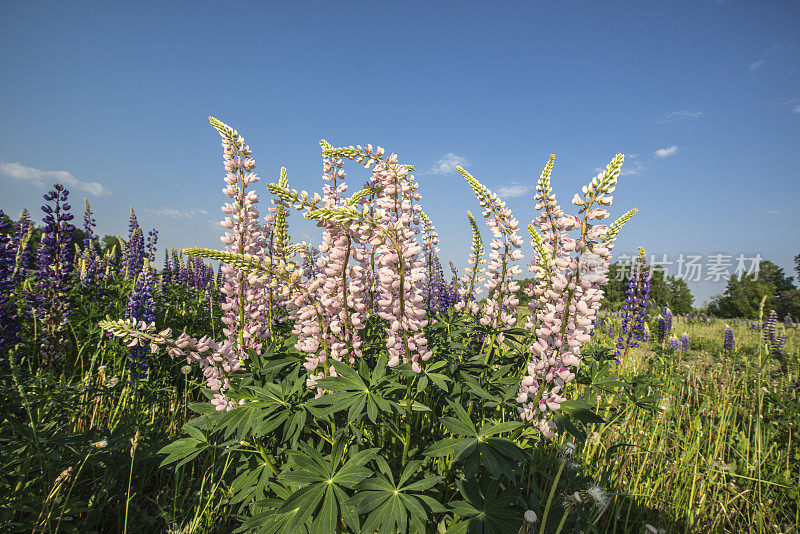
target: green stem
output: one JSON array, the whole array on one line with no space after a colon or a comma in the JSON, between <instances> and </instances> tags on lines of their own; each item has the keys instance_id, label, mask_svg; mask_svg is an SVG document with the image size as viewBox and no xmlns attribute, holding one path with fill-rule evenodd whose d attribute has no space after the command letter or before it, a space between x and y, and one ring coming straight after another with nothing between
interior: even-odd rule
<instances>
[{"instance_id":1,"label":"green stem","mask_svg":"<svg viewBox=\"0 0 800 534\"><path fill-rule=\"evenodd\" d=\"M550 509L555 493L567 460L561 459L558 471L552 485L546 505L543 513L542 522L540 527L539 534L545 534L545 528Z\"/></svg>"},{"instance_id":2,"label":"green stem","mask_svg":"<svg viewBox=\"0 0 800 534\"><path fill-rule=\"evenodd\" d=\"M415 376L410 378L407 388L405 400L406 400L405 426L406 434L405 436L401 462L403 467L406 465L408 454L410 447L411 435L412 427L411 423L412 414L413 398L411 394L412 386L416 378Z\"/></svg>"},{"instance_id":3,"label":"green stem","mask_svg":"<svg viewBox=\"0 0 800 534\"><path fill-rule=\"evenodd\" d=\"M572 509L572 505L568 505L565 510L563 515L555 532L555 534L560 534L562 530L568 516Z\"/></svg>"}]
</instances>

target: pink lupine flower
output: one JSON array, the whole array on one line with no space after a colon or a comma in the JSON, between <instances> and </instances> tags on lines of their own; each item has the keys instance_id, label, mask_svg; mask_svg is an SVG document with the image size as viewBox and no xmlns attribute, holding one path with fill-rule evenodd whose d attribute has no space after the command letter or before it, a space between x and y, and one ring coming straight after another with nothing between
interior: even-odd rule
<instances>
[{"instance_id":1,"label":"pink lupine flower","mask_svg":"<svg viewBox=\"0 0 800 534\"><path fill-rule=\"evenodd\" d=\"M521 381L517 400L521 405L518 409L522 419L535 423L546 437L551 437L556 429L550 415L559 409L564 398L561 394L575 376L571 369L580 365L582 345L589 341L604 294L601 288L608 282L607 269L616 232L633 213L627 214L611 227L590 223L608 217L608 212L600 206L610 205L623 158L619 153L601 174L572 199L573 204L580 207L579 216L566 215L556 202L549 182L554 159L552 155L540 178L535 199L541 213L529 228L536 257L530 266L536 280L529 289L531 314L525 327L535 330L537 340L530 346L531 360L527 366L527 375ZM578 229L580 233L575 239L566 233Z\"/></svg>"},{"instance_id":2,"label":"pink lupine flower","mask_svg":"<svg viewBox=\"0 0 800 534\"><path fill-rule=\"evenodd\" d=\"M373 168L372 184L380 189L375 200L375 223L385 230L385 234L372 242L375 249L375 262L378 279L377 315L389 323L386 330L389 355L388 365L392 367L409 362L415 372L421 372L421 362L427 361L432 356L422 329L426 326L423 290L425 275L424 261L420 254L421 247L414 236L419 232L420 212L418 186L406 167L397 165L397 156L393 154L384 161L378 161Z\"/></svg>"},{"instance_id":3,"label":"pink lupine flower","mask_svg":"<svg viewBox=\"0 0 800 534\"><path fill-rule=\"evenodd\" d=\"M259 181L258 175L252 171L255 167L251 149L237 132L216 119L210 118L211 123L218 131L222 138L224 166L226 170L224 194L233 201L223 206L222 210L227 216L220 225L228 231L220 240L226 245L225 251L263 258L267 252L265 234L270 230L259 223L258 196L254 191L248 190L249 186ZM245 348L261 349L261 338L268 336L269 326L267 318L270 305L263 283L254 276L249 276L231 265L223 265L221 269L225 279L220 291L225 297L222 304L224 327L223 331L234 351L225 352L232 359L226 363L231 368L237 367L236 362L246 357Z\"/></svg>"},{"instance_id":4,"label":"pink lupine flower","mask_svg":"<svg viewBox=\"0 0 800 534\"><path fill-rule=\"evenodd\" d=\"M523 272L518 265L512 265L512 262L524 259L520 250L523 241L518 232L519 222L513 216L511 211L504 202L461 167L456 168L463 175L473 189L481 204L485 209L483 214L492 233L493 239L486 269L486 281L484 285L487 291L487 298L483 306L480 321L484 326L489 326L495 330L514 327L516 323L516 312L519 301L515 294L519 289L518 283L513 279ZM491 354L495 338L499 343L503 343L503 335L499 334L496 338L493 336L487 351L487 362Z\"/></svg>"}]
</instances>

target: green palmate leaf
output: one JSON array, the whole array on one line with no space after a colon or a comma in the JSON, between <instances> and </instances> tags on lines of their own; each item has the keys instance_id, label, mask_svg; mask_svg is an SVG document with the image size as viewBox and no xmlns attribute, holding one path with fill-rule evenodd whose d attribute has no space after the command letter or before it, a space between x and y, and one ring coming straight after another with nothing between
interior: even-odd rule
<instances>
[{"instance_id":1,"label":"green palmate leaf","mask_svg":"<svg viewBox=\"0 0 800 534\"><path fill-rule=\"evenodd\" d=\"M231 496L230 500L231 504L237 504L242 503L241 510L254 501L259 500L263 500L266 496L268 491L269 481L274 477L271 467L265 462L261 461L249 466L241 471L241 474L231 483L230 488Z\"/></svg>"},{"instance_id":2,"label":"green palmate leaf","mask_svg":"<svg viewBox=\"0 0 800 534\"><path fill-rule=\"evenodd\" d=\"M459 428L462 430L450 430L455 434L474 436L478 435L476 430L474 424L465 410L459 403L446 399L447 403L454 412L457 418L457 422L461 422L461 426L454 426L454 428ZM452 416L443 419L453 420ZM450 423L454 425L456 423Z\"/></svg>"},{"instance_id":3,"label":"green palmate leaf","mask_svg":"<svg viewBox=\"0 0 800 534\"><path fill-rule=\"evenodd\" d=\"M369 478L360 483L355 494L350 502L360 514L368 514L361 532L370 532L391 533L408 531L424 534L430 513L438 513L444 511L444 507L437 501L423 493L442 481L442 477L427 474L421 469L422 461L409 461L396 483L390 467L382 457L375 457L380 472L377 476Z\"/></svg>"},{"instance_id":4,"label":"green palmate leaf","mask_svg":"<svg viewBox=\"0 0 800 534\"><path fill-rule=\"evenodd\" d=\"M318 411L314 413L319 417L325 417L335 412L347 410L348 414L348 422L356 421L365 414L374 423L378 422L379 413L389 413L396 403L385 398L388 394L397 389L385 372L386 360L385 355L381 355L375 368L371 375L365 367L362 374L342 362L330 362L339 376L322 378L317 381L318 386L333 392L308 403ZM361 374L366 375L367 381Z\"/></svg>"},{"instance_id":5,"label":"green palmate leaf","mask_svg":"<svg viewBox=\"0 0 800 534\"><path fill-rule=\"evenodd\" d=\"M494 480L485 480L477 481L473 479L464 481L458 480L456 484L463 499L448 503L449 508L463 520L449 528L446 534L477 534L516 533L519 529L524 510L520 506L516 494L510 489L501 489L500 484Z\"/></svg>"},{"instance_id":6,"label":"green palmate leaf","mask_svg":"<svg viewBox=\"0 0 800 534\"><path fill-rule=\"evenodd\" d=\"M450 455L452 454L456 444L462 440L459 438L445 438L432 444L423 454L430 457L438 457Z\"/></svg>"},{"instance_id":7,"label":"green palmate leaf","mask_svg":"<svg viewBox=\"0 0 800 534\"><path fill-rule=\"evenodd\" d=\"M334 443L331 453L324 457L317 449L300 442L300 450L289 450L290 464L278 477L278 481L290 488L299 487L278 508L277 513L296 512L291 524L296 528L304 524L314 516L312 532L333 532L341 517L358 532L358 518L346 502L350 497L344 489L351 489L373 473L365 465L375 457L378 449L369 449L354 453L345 461L344 445L341 439Z\"/></svg>"}]
</instances>

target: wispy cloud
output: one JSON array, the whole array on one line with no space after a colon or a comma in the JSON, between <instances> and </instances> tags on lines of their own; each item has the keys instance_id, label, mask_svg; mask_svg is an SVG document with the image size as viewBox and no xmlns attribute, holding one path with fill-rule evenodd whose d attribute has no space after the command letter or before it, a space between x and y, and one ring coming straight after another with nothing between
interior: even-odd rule
<instances>
[{"instance_id":1,"label":"wispy cloud","mask_svg":"<svg viewBox=\"0 0 800 534\"><path fill-rule=\"evenodd\" d=\"M749 70L754 71L761 67L765 64L765 60L761 59L754 62L749 65Z\"/></svg>"},{"instance_id":2,"label":"wispy cloud","mask_svg":"<svg viewBox=\"0 0 800 534\"><path fill-rule=\"evenodd\" d=\"M528 186L520 184L512 184L510 185L502 186L498 188L495 192L500 198L504 200L509 198L513 198L520 197L525 195L529 192L533 190L533 186Z\"/></svg>"},{"instance_id":3,"label":"wispy cloud","mask_svg":"<svg viewBox=\"0 0 800 534\"><path fill-rule=\"evenodd\" d=\"M696 119L701 117L705 114L699 111L685 110L676 110L678 111L673 111L667 114L659 120L659 123L663 124L686 120Z\"/></svg>"},{"instance_id":4,"label":"wispy cloud","mask_svg":"<svg viewBox=\"0 0 800 534\"><path fill-rule=\"evenodd\" d=\"M208 215L208 211L201 209L179 209L164 207L156 209L145 209L145 211L154 215L176 219L194 219L200 216Z\"/></svg>"},{"instance_id":5,"label":"wispy cloud","mask_svg":"<svg viewBox=\"0 0 800 534\"><path fill-rule=\"evenodd\" d=\"M635 175L640 173L644 168L638 158L638 154L625 154L625 163L621 171L621 175Z\"/></svg>"},{"instance_id":6,"label":"wispy cloud","mask_svg":"<svg viewBox=\"0 0 800 534\"><path fill-rule=\"evenodd\" d=\"M793 110L795 114L796 113L800 114L800 105L796 105Z\"/></svg>"},{"instance_id":7,"label":"wispy cloud","mask_svg":"<svg viewBox=\"0 0 800 534\"><path fill-rule=\"evenodd\" d=\"M7 178L31 184L37 186L44 186L57 182L70 187L70 188L80 190L95 196L109 196L114 194L98 182L92 181L82 181L77 179L70 173L66 171L45 171L23 165L20 163L8 163L0 162L0 174Z\"/></svg>"},{"instance_id":8,"label":"wispy cloud","mask_svg":"<svg viewBox=\"0 0 800 534\"><path fill-rule=\"evenodd\" d=\"M655 156L659 158L663 158L671 156L677 153L679 146L673 145L665 148L661 148L655 151Z\"/></svg>"},{"instance_id":9,"label":"wispy cloud","mask_svg":"<svg viewBox=\"0 0 800 534\"><path fill-rule=\"evenodd\" d=\"M469 166L469 162L463 156L459 156L449 152L439 159L433 166L429 172L432 174L437 174L444 175L456 172L456 167L459 166L465 167Z\"/></svg>"},{"instance_id":10,"label":"wispy cloud","mask_svg":"<svg viewBox=\"0 0 800 534\"><path fill-rule=\"evenodd\" d=\"M781 210L771 209L769 210L767 210L766 213L772 215L777 215L781 214Z\"/></svg>"}]
</instances>

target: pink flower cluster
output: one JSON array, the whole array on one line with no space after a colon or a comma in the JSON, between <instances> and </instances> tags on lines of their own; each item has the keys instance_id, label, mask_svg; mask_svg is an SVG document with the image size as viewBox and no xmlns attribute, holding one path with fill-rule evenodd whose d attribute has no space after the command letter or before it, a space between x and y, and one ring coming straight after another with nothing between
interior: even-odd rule
<instances>
[{"instance_id":1,"label":"pink flower cluster","mask_svg":"<svg viewBox=\"0 0 800 534\"><path fill-rule=\"evenodd\" d=\"M497 199L486 207L484 214L493 235L486 272L486 281L484 285L489 296L484 304L480 321L482 325L490 325L494 328L510 328L516 325L516 312L519 301L515 293L520 288L514 277L522 273L522 269L517 265L511 265L511 262L524 259L520 250L523 241L517 232L519 224L505 203ZM502 343L502 333L498 339Z\"/></svg>"},{"instance_id":2,"label":"pink flower cluster","mask_svg":"<svg viewBox=\"0 0 800 534\"><path fill-rule=\"evenodd\" d=\"M310 374L306 384L311 388L316 387L316 381L323 376L336 376L335 369L328 365L328 358L353 364L361 354L361 340L358 332L364 328L366 321L367 268L369 257L364 247L365 238L358 229L323 221L319 224L324 227L319 256L316 260L316 268L305 287L306 291L295 295L293 316L296 320L293 333L298 336L297 348L308 354L304 366ZM343 205L347 199L342 196L347 190L342 160L338 158L324 158L324 168L323 205L329 208ZM321 363L325 367L321 370L317 370ZM324 393L318 388L317 396ZM350 266L351 258L356 262Z\"/></svg>"},{"instance_id":3,"label":"pink flower cluster","mask_svg":"<svg viewBox=\"0 0 800 534\"><path fill-rule=\"evenodd\" d=\"M541 234L534 227L530 227L536 258L530 266L536 280L531 289L531 316L526 327L535 329L537 340L530 346L531 360L527 365L527 374L521 382L517 399L521 405L518 409L523 420L535 422L546 437L554 435L555 425L551 419L552 413L560 409L564 388L576 376L572 370L581 362L581 346L589 341L604 293L601 287L607 283L607 268L610 257L611 242L607 241L608 227L591 222L606 218L609 212L593 205L609 206L622 163L622 154L614 158L605 171L593 179L591 184L583 188L583 197L576 195L572 202L581 208L578 216L567 215L557 204L550 185L550 174L553 163L552 155L540 178L536 197L538 210L542 210L534 223ZM572 239L567 233L577 229L580 234Z\"/></svg>"},{"instance_id":4,"label":"pink flower cluster","mask_svg":"<svg viewBox=\"0 0 800 534\"><path fill-rule=\"evenodd\" d=\"M254 171L255 164L250 147L246 145L242 136L222 123L214 124L222 138L224 165L227 172L223 192L232 201L221 207L225 217L220 226L228 230L221 239L227 252L262 257L268 253L268 245L265 237L271 230L259 222L258 197L249 187L260 180ZM245 357L244 348L260 349L262 339L269 335L269 292L265 290L264 281L253 274L249 275L231 265L223 265L222 270L225 280L220 291L225 297L222 305L223 313L224 333L232 346L239 349L229 355L231 359L228 364L233 365L233 361Z\"/></svg>"},{"instance_id":5,"label":"pink flower cluster","mask_svg":"<svg viewBox=\"0 0 800 534\"><path fill-rule=\"evenodd\" d=\"M206 336L196 339L184 333L173 339L170 327L156 334L155 324L133 319L127 319L115 322L100 321L101 328L127 341L129 347L143 346L148 348L153 354L162 347L166 348L168 355L173 359L179 357L186 358L187 363L193 363L197 364L206 380L206 383L210 390L222 392L229 387L228 374L235 371L241 367L241 360L235 357L235 349L228 339L220 343Z\"/></svg>"},{"instance_id":6,"label":"pink flower cluster","mask_svg":"<svg viewBox=\"0 0 800 534\"><path fill-rule=\"evenodd\" d=\"M425 263L420 253L421 247L415 237L419 230L421 206L414 202L419 200L418 186L406 166L397 165L397 156L393 154L384 161L377 162L373 168L372 185L380 190L376 199L375 224L384 230L384 234L374 234L369 240L375 251L378 290L377 299L377 315L388 322L386 347L389 352L388 365L392 367L410 362L414 372L421 372L421 362L427 361L432 355L422 330L427 324L425 318L424 297Z\"/></svg>"},{"instance_id":7,"label":"pink flower cluster","mask_svg":"<svg viewBox=\"0 0 800 534\"><path fill-rule=\"evenodd\" d=\"M486 269L486 281L484 285L488 292L480 320L481 324L497 329L513 327L516 323L516 312L519 301L514 294L520 287L513 279L522 272L520 267L510 263L523 259L521 251L522 239L517 232L519 224L503 201L461 167L457 167L474 191L481 205L485 209L483 214L493 235L489 262ZM502 344L504 335L500 334L497 339ZM473 250L476 248L473 240Z\"/></svg>"}]
</instances>

